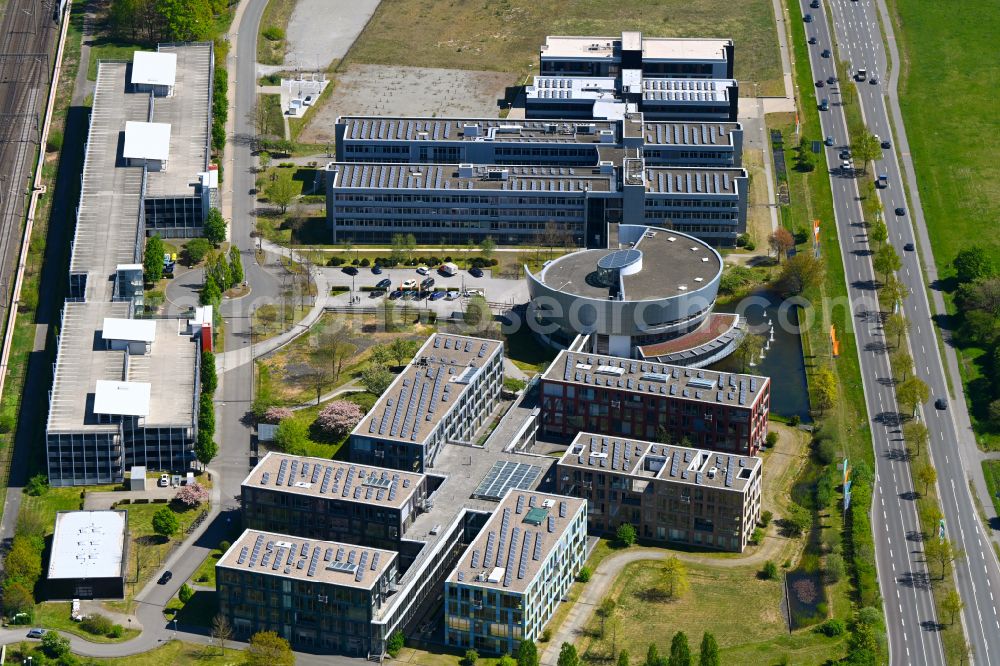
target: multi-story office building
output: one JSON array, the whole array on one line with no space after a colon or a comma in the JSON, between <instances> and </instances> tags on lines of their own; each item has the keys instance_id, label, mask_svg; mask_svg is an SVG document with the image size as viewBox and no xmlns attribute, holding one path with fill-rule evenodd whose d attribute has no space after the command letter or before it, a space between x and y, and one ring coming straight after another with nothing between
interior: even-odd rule
<instances>
[{"instance_id":1,"label":"multi-story office building","mask_svg":"<svg viewBox=\"0 0 1000 666\"><path fill-rule=\"evenodd\" d=\"M578 434L557 464L556 476L558 493L586 499L589 530L597 534L613 533L621 524L628 523L635 527L641 539L675 542L739 552L745 548L758 519L760 510L762 467L760 459L636 440L582 433Z\"/></svg>"},{"instance_id":2,"label":"multi-story office building","mask_svg":"<svg viewBox=\"0 0 1000 666\"><path fill-rule=\"evenodd\" d=\"M397 550L405 532L415 519L428 494L426 475L308 457L269 452L242 482L241 493L245 528L255 529Z\"/></svg>"},{"instance_id":3,"label":"multi-story office building","mask_svg":"<svg viewBox=\"0 0 1000 666\"><path fill-rule=\"evenodd\" d=\"M539 53L540 73L544 76L602 77L616 77L626 70L639 70L644 77L718 79L734 77L734 47L731 39L672 38L644 38L641 32L623 32L620 37L564 36L548 36Z\"/></svg>"},{"instance_id":4,"label":"multi-story office building","mask_svg":"<svg viewBox=\"0 0 1000 666\"><path fill-rule=\"evenodd\" d=\"M536 640L556 607L564 597L586 558L587 502L581 499L511 489L505 496L445 581L445 641L448 646L494 654L514 654L522 639Z\"/></svg>"},{"instance_id":5,"label":"multi-story office building","mask_svg":"<svg viewBox=\"0 0 1000 666\"><path fill-rule=\"evenodd\" d=\"M766 377L702 370L609 356L561 351L541 378L541 431L550 436L568 440L583 432L656 441L686 442L693 447L744 455L756 455L766 436L771 381Z\"/></svg>"},{"instance_id":6,"label":"multi-story office building","mask_svg":"<svg viewBox=\"0 0 1000 666\"><path fill-rule=\"evenodd\" d=\"M389 242L394 234L413 234L418 243L463 243L491 236L497 243L513 245L532 242L554 223L578 243L593 247L607 247L608 225L624 221L637 225L645 221L660 227L675 228L718 245L732 245L746 227L747 173L741 169L647 167L642 157L623 159L619 169L610 160L596 167L544 166L476 166L469 164L419 164L330 163L327 167L327 217L334 243L348 238L358 243Z\"/></svg>"},{"instance_id":7,"label":"multi-story office building","mask_svg":"<svg viewBox=\"0 0 1000 666\"><path fill-rule=\"evenodd\" d=\"M69 271L70 295L63 313L46 435L49 473L53 485L108 483L122 480L125 467L142 464L152 469L184 469L190 465L197 424L198 364L197 333L183 320L133 321L134 308L143 307L143 254L146 232L181 237L200 235L204 217L217 198L217 173L209 165L209 130L214 59L212 43L161 45L155 53L136 52L133 63L103 60L98 66Z\"/></svg>"},{"instance_id":8,"label":"multi-story office building","mask_svg":"<svg viewBox=\"0 0 1000 666\"><path fill-rule=\"evenodd\" d=\"M648 166L741 167L743 132L740 123L722 122L658 122L645 120L640 112L616 121L540 120L381 117L377 116L352 116L339 118L336 125L336 155L340 162L422 163L570 166L598 166L601 161L620 162L624 150L639 148Z\"/></svg>"},{"instance_id":9,"label":"multi-story office building","mask_svg":"<svg viewBox=\"0 0 1000 666\"><path fill-rule=\"evenodd\" d=\"M419 473L431 467L445 442L470 442L496 406L503 380L503 364L502 345L500 341L437 333L430 337L418 351L413 360L397 377L350 435L350 459L358 464L376 465Z\"/></svg>"},{"instance_id":10,"label":"multi-story office building","mask_svg":"<svg viewBox=\"0 0 1000 666\"><path fill-rule=\"evenodd\" d=\"M364 657L383 654L384 642L381 636L373 635L373 622L379 618L393 593L398 575L396 552L327 541L305 540L300 537L247 529L216 564L219 611L227 618L237 637L244 640L259 631L273 631L287 640L296 649Z\"/></svg>"}]
</instances>

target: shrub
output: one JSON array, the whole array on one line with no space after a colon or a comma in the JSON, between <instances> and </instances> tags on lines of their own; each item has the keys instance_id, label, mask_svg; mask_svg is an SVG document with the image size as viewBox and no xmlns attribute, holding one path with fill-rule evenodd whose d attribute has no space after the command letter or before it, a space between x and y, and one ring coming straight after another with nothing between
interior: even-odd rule
<instances>
[{"instance_id":1,"label":"shrub","mask_svg":"<svg viewBox=\"0 0 1000 666\"><path fill-rule=\"evenodd\" d=\"M769 560L765 562L763 569L760 571L760 577L766 580L775 580L778 576L778 569L776 565L773 561Z\"/></svg>"},{"instance_id":2,"label":"shrub","mask_svg":"<svg viewBox=\"0 0 1000 666\"><path fill-rule=\"evenodd\" d=\"M107 635L111 631L113 623L108 617L98 614L91 614L84 618L80 623L81 628L90 633L96 635Z\"/></svg>"},{"instance_id":3,"label":"shrub","mask_svg":"<svg viewBox=\"0 0 1000 666\"><path fill-rule=\"evenodd\" d=\"M788 425L792 427L797 427L800 423L800 419L799 415L792 415L788 421Z\"/></svg>"},{"instance_id":4,"label":"shrub","mask_svg":"<svg viewBox=\"0 0 1000 666\"><path fill-rule=\"evenodd\" d=\"M592 574L592 570L587 566L583 566L577 575L577 581L583 583L587 583L591 578Z\"/></svg>"},{"instance_id":5,"label":"shrub","mask_svg":"<svg viewBox=\"0 0 1000 666\"><path fill-rule=\"evenodd\" d=\"M370 261L367 257L361 259L360 264L361 267L369 267L371 262Z\"/></svg>"},{"instance_id":6,"label":"shrub","mask_svg":"<svg viewBox=\"0 0 1000 666\"><path fill-rule=\"evenodd\" d=\"M769 448L771 448L775 446L778 440L778 434L774 431L769 431L766 437L766 443Z\"/></svg>"},{"instance_id":7,"label":"shrub","mask_svg":"<svg viewBox=\"0 0 1000 666\"><path fill-rule=\"evenodd\" d=\"M207 239L203 238L195 238L185 244L184 247L185 263L192 266L201 262L212 248L211 242Z\"/></svg>"},{"instance_id":8,"label":"shrub","mask_svg":"<svg viewBox=\"0 0 1000 666\"><path fill-rule=\"evenodd\" d=\"M185 582L181 587L178 593L178 597L181 602L185 604L189 602L194 595L194 590L189 586Z\"/></svg>"},{"instance_id":9,"label":"shrub","mask_svg":"<svg viewBox=\"0 0 1000 666\"><path fill-rule=\"evenodd\" d=\"M386 646L387 653L392 657L396 657L404 646L405 639L403 633L398 630L391 634L387 641Z\"/></svg>"},{"instance_id":10,"label":"shrub","mask_svg":"<svg viewBox=\"0 0 1000 666\"><path fill-rule=\"evenodd\" d=\"M616 532L617 541L624 546L628 547L635 544L637 536L635 527L628 523L624 523L619 526Z\"/></svg>"},{"instance_id":11,"label":"shrub","mask_svg":"<svg viewBox=\"0 0 1000 666\"><path fill-rule=\"evenodd\" d=\"M844 562L842 556L836 553L832 553L827 556L826 560L825 575L828 582L832 583L836 583L843 577L844 571Z\"/></svg>"},{"instance_id":12,"label":"shrub","mask_svg":"<svg viewBox=\"0 0 1000 666\"><path fill-rule=\"evenodd\" d=\"M344 259L338 256L333 256L327 261L327 265L334 267L340 266L344 263Z\"/></svg>"},{"instance_id":13,"label":"shrub","mask_svg":"<svg viewBox=\"0 0 1000 666\"><path fill-rule=\"evenodd\" d=\"M470 649L465 652L461 662L465 666L475 666L475 665L479 658L479 655L477 651L473 649Z\"/></svg>"},{"instance_id":14,"label":"shrub","mask_svg":"<svg viewBox=\"0 0 1000 666\"><path fill-rule=\"evenodd\" d=\"M31 496L40 496L45 494L49 489L48 478L43 474L38 474L31 477L25 487L25 492Z\"/></svg>"},{"instance_id":15,"label":"shrub","mask_svg":"<svg viewBox=\"0 0 1000 666\"><path fill-rule=\"evenodd\" d=\"M9 413L4 413L0 418L0 433L4 434L12 432L16 425L16 419L14 415ZM37 306L37 292L32 292L36 294L36 308Z\"/></svg>"},{"instance_id":16,"label":"shrub","mask_svg":"<svg viewBox=\"0 0 1000 666\"><path fill-rule=\"evenodd\" d=\"M198 483L191 483L180 488L174 498L175 501L188 507L195 507L202 503L207 502L209 498L209 494L208 490Z\"/></svg>"},{"instance_id":17,"label":"shrub","mask_svg":"<svg viewBox=\"0 0 1000 666\"><path fill-rule=\"evenodd\" d=\"M220 542L218 548L223 553L227 552L231 548L231 544L228 540L224 540Z\"/></svg>"},{"instance_id":18,"label":"shrub","mask_svg":"<svg viewBox=\"0 0 1000 666\"><path fill-rule=\"evenodd\" d=\"M836 442L831 438L822 438L815 442L814 448L817 459L823 465L829 465L837 459L839 452Z\"/></svg>"},{"instance_id":19,"label":"shrub","mask_svg":"<svg viewBox=\"0 0 1000 666\"><path fill-rule=\"evenodd\" d=\"M551 639L551 629L547 628L542 631L541 637L541 642L549 642Z\"/></svg>"},{"instance_id":20,"label":"shrub","mask_svg":"<svg viewBox=\"0 0 1000 666\"><path fill-rule=\"evenodd\" d=\"M761 513L760 523L763 527L767 527L773 518L773 514L770 510L766 510Z\"/></svg>"},{"instance_id":21,"label":"shrub","mask_svg":"<svg viewBox=\"0 0 1000 666\"><path fill-rule=\"evenodd\" d=\"M285 39L285 34L284 30L276 26L269 26L263 30L262 34L264 38L270 41L280 41Z\"/></svg>"},{"instance_id":22,"label":"shrub","mask_svg":"<svg viewBox=\"0 0 1000 666\"><path fill-rule=\"evenodd\" d=\"M324 407L319 413L316 419L316 424L326 433L335 437L342 437L352 430L360 421L365 414L358 405L352 402L344 400L337 400Z\"/></svg>"},{"instance_id":23,"label":"shrub","mask_svg":"<svg viewBox=\"0 0 1000 666\"><path fill-rule=\"evenodd\" d=\"M124 627L119 624L114 624L108 632L107 636L111 638L121 638L124 634Z\"/></svg>"},{"instance_id":24,"label":"shrub","mask_svg":"<svg viewBox=\"0 0 1000 666\"><path fill-rule=\"evenodd\" d=\"M69 640L61 636L54 631L47 631L41 640L41 647L43 654L56 660L70 654L70 645Z\"/></svg>"},{"instance_id":25,"label":"shrub","mask_svg":"<svg viewBox=\"0 0 1000 666\"><path fill-rule=\"evenodd\" d=\"M284 407L268 407L265 412L262 421L271 424L278 424L283 420L292 416L294 412L290 408Z\"/></svg>"},{"instance_id":26,"label":"shrub","mask_svg":"<svg viewBox=\"0 0 1000 666\"><path fill-rule=\"evenodd\" d=\"M749 541L754 545L759 545L764 540L765 533L763 529L758 527L759 528L755 528Z\"/></svg>"},{"instance_id":27,"label":"shrub","mask_svg":"<svg viewBox=\"0 0 1000 666\"><path fill-rule=\"evenodd\" d=\"M57 130L50 130L46 140L46 152L57 152L62 149L64 136L63 133Z\"/></svg>"}]
</instances>

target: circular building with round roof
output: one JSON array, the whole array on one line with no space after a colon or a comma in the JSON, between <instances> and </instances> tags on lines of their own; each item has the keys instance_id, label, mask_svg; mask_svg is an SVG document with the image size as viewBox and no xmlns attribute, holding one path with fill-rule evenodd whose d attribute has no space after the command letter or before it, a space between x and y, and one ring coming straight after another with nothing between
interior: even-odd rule
<instances>
[{"instance_id":1,"label":"circular building with round roof","mask_svg":"<svg viewBox=\"0 0 1000 666\"><path fill-rule=\"evenodd\" d=\"M589 249L571 253L548 262L537 275L526 270L530 297L529 323L538 335L554 346L567 348L579 334L589 335L591 351L629 357L646 358L684 365L703 365L729 354L739 335L738 316L712 313L724 264L721 257L709 244L682 233L653 226L618 225L617 241L609 249Z\"/></svg>"}]
</instances>

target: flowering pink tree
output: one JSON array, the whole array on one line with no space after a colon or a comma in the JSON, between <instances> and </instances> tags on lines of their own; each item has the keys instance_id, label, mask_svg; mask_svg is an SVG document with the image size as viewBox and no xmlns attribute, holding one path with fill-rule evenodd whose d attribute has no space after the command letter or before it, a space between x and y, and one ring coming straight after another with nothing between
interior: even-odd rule
<instances>
[{"instance_id":1,"label":"flowering pink tree","mask_svg":"<svg viewBox=\"0 0 1000 666\"><path fill-rule=\"evenodd\" d=\"M355 427L364 415L360 407L353 402L339 400L331 403L321 410L316 420L317 425L326 433L335 437L340 437L345 435Z\"/></svg>"},{"instance_id":2,"label":"flowering pink tree","mask_svg":"<svg viewBox=\"0 0 1000 666\"><path fill-rule=\"evenodd\" d=\"M270 424L278 424L282 420L290 417L293 415L293 411L289 408L285 407L269 407L265 412L263 421Z\"/></svg>"},{"instance_id":3,"label":"flowering pink tree","mask_svg":"<svg viewBox=\"0 0 1000 666\"><path fill-rule=\"evenodd\" d=\"M209 494L208 490L198 483L193 483L181 487L178 491L174 498L175 501L188 507L194 507L204 502L208 502Z\"/></svg>"}]
</instances>

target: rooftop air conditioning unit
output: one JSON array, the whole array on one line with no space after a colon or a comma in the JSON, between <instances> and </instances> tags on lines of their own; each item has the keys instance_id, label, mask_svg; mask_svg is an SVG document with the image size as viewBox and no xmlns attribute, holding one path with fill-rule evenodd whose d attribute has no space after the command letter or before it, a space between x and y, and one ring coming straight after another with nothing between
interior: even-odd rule
<instances>
[{"instance_id":1,"label":"rooftop air conditioning unit","mask_svg":"<svg viewBox=\"0 0 1000 666\"><path fill-rule=\"evenodd\" d=\"M504 181L509 179L509 170L505 169L489 169L486 173L487 180L504 180Z\"/></svg>"},{"instance_id":2,"label":"rooftop air conditioning unit","mask_svg":"<svg viewBox=\"0 0 1000 666\"><path fill-rule=\"evenodd\" d=\"M480 129L478 124L465 124L463 127L463 132L466 137L476 137L480 135Z\"/></svg>"},{"instance_id":3,"label":"rooftop air conditioning unit","mask_svg":"<svg viewBox=\"0 0 1000 666\"><path fill-rule=\"evenodd\" d=\"M716 467L711 467L708 471L707 475L709 479L714 479L718 471Z\"/></svg>"},{"instance_id":4,"label":"rooftop air conditioning unit","mask_svg":"<svg viewBox=\"0 0 1000 666\"><path fill-rule=\"evenodd\" d=\"M474 168L472 164L466 164L459 164L458 171L459 177L464 178L468 178L472 177L474 172Z\"/></svg>"},{"instance_id":5,"label":"rooftop air conditioning unit","mask_svg":"<svg viewBox=\"0 0 1000 666\"><path fill-rule=\"evenodd\" d=\"M589 123L577 125L577 132L581 134L591 134L595 133L596 129L596 125Z\"/></svg>"},{"instance_id":6,"label":"rooftop air conditioning unit","mask_svg":"<svg viewBox=\"0 0 1000 666\"><path fill-rule=\"evenodd\" d=\"M545 133L556 133L558 130L558 123L545 123Z\"/></svg>"}]
</instances>

